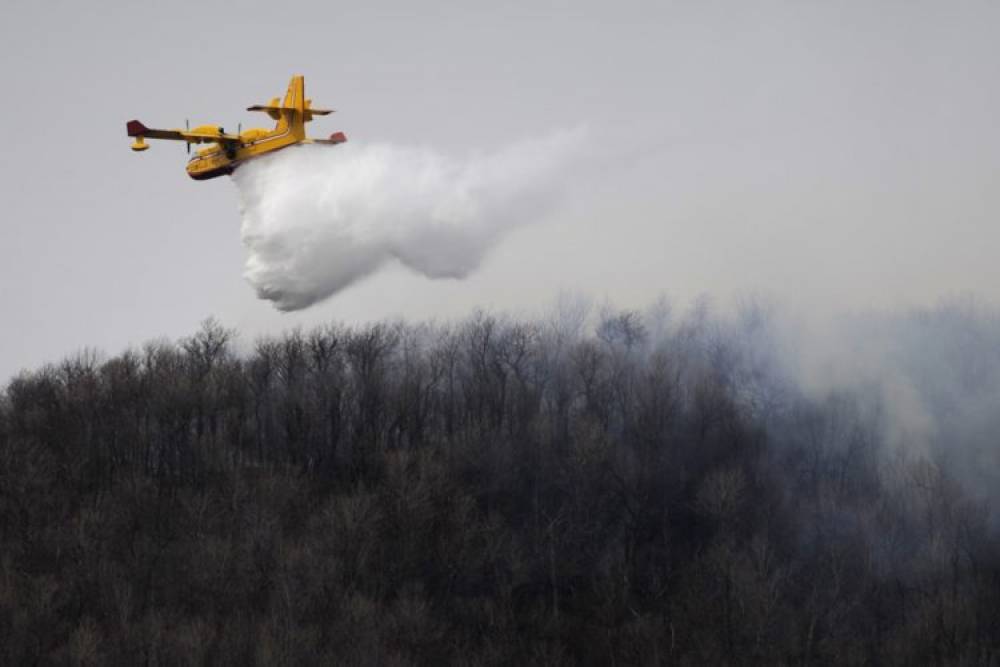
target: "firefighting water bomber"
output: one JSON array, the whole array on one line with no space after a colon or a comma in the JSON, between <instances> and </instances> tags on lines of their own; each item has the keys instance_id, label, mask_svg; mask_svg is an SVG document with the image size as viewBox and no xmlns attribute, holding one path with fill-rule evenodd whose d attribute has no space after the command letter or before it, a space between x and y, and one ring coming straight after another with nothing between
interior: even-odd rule
<instances>
[{"instance_id":1,"label":"firefighting water bomber","mask_svg":"<svg viewBox=\"0 0 1000 667\"><path fill-rule=\"evenodd\" d=\"M314 116L331 114L333 110L312 108L312 100L305 98L304 76L296 75L291 79L283 102L276 97L267 104L250 106L246 110L264 112L277 122L272 130L260 128L241 130L234 134L226 133L222 126L206 125L184 130L176 129L166 130L148 128L136 119L127 122L127 136L135 138L131 145L132 151L144 151L149 148L146 139L157 139L185 141L190 154L191 144L208 144L196 150L187 167L187 172L194 180L204 180L230 174L239 166L246 161L292 145L313 143L335 145L347 141L343 132L335 132L326 139L311 139L306 136L305 123L312 121Z\"/></svg>"}]
</instances>

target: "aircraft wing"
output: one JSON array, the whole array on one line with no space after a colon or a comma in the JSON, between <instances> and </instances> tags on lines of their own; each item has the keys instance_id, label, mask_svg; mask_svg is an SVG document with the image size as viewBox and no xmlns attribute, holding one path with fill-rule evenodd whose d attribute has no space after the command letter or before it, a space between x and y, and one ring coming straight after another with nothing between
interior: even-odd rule
<instances>
[{"instance_id":1,"label":"aircraft wing","mask_svg":"<svg viewBox=\"0 0 1000 667\"><path fill-rule=\"evenodd\" d=\"M127 135L134 137L140 136L152 139L177 140L192 143L206 143L210 142L227 143L239 143L241 138L237 135L213 132L182 130L177 129L169 130L148 128L137 120L127 122Z\"/></svg>"},{"instance_id":2,"label":"aircraft wing","mask_svg":"<svg viewBox=\"0 0 1000 667\"><path fill-rule=\"evenodd\" d=\"M139 120L132 120L127 123L127 135L133 137L141 136L149 138L160 139L184 140L184 136L180 130L167 130L146 128Z\"/></svg>"},{"instance_id":3,"label":"aircraft wing","mask_svg":"<svg viewBox=\"0 0 1000 667\"><path fill-rule=\"evenodd\" d=\"M182 132L175 130L165 130L151 129L144 134L145 137L155 139L183 140Z\"/></svg>"}]
</instances>

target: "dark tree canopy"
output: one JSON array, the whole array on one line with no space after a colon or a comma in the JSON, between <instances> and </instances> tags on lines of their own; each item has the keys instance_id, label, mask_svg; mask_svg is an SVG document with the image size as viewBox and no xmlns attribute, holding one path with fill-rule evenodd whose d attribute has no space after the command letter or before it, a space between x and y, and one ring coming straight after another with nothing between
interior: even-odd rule
<instances>
[{"instance_id":1,"label":"dark tree canopy","mask_svg":"<svg viewBox=\"0 0 1000 667\"><path fill-rule=\"evenodd\" d=\"M380 323L362 327L331 326L257 341L241 352L236 334L212 320L178 344L160 341L107 359L92 350L12 379L0 395L0 664L121 664L759 664L996 665L1000 659L1000 548L992 500L974 480L998 460L997 417L971 409L973 398L997 389L1000 343L995 322L939 310L905 320L907 330L936 341L942 329L959 345L934 347L959 391L940 396L934 447L918 452L892 445L882 395L864 391L806 392L786 370L762 312L749 307L736 320L715 319L703 308L675 322L666 307L654 313L604 312L589 330L578 312L545 321L518 321L481 312L455 325ZM942 375L914 360L913 372L933 394Z\"/></svg>"}]
</instances>

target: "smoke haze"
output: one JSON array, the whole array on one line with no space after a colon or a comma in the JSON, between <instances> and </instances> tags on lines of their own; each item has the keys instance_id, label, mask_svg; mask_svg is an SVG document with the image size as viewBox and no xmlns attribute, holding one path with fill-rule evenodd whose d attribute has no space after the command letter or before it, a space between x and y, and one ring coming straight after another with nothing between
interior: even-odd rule
<instances>
[{"instance_id":1,"label":"smoke haze","mask_svg":"<svg viewBox=\"0 0 1000 667\"><path fill-rule=\"evenodd\" d=\"M386 143L348 143L334 148L302 145L249 163L233 174L241 202L243 242L249 252L244 275L260 296L285 311L302 309L343 290L394 259L428 278L463 278L478 267L489 249L512 228L538 220L557 202L561 187L558 171L583 144L584 130L561 131L541 139L519 142L492 154L456 159L427 148L399 146Z\"/></svg>"},{"instance_id":2,"label":"smoke haze","mask_svg":"<svg viewBox=\"0 0 1000 667\"><path fill-rule=\"evenodd\" d=\"M731 316L719 318L716 346L727 351L723 356L731 360L749 410L765 421L777 444L795 446L810 440L832 442L847 455L860 439L873 438L883 443L887 456L930 461L955 477L970 496L994 505L1000 498L1000 451L997 447L1000 419L1000 317L996 308L969 295L949 297L930 307L832 314L826 318L806 317L787 306L752 300L743 302ZM822 415L823 427L817 428L817 415Z\"/></svg>"}]
</instances>

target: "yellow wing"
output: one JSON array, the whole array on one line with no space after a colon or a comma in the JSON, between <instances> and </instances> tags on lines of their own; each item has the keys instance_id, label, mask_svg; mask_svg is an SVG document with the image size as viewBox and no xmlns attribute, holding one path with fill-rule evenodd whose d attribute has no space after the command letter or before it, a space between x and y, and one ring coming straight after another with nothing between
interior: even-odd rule
<instances>
[{"instance_id":1,"label":"yellow wing","mask_svg":"<svg viewBox=\"0 0 1000 667\"><path fill-rule=\"evenodd\" d=\"M224 133L223 128L214 126L203 126L197 127L192 130L169 130L148 128L138 120L132 120L127 123L127 135L131 137L157 139L185 141L189 143L209 143L236 144L240 143L240 135Z\"/></svg>"}]
</instances>

